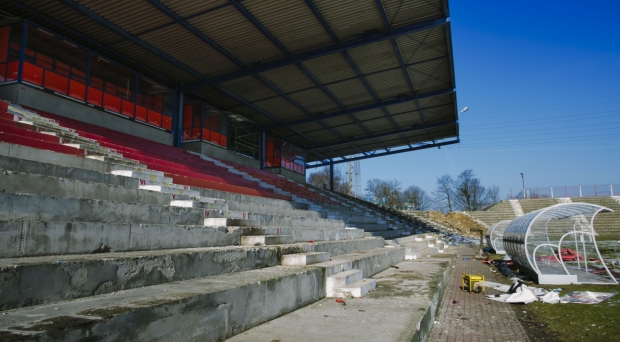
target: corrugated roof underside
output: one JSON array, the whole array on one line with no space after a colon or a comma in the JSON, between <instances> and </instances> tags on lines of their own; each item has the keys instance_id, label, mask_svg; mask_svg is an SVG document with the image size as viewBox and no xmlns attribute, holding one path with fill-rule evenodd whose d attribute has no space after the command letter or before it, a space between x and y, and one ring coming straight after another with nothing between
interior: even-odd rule
<instances>
[{"instance_id":1,"label":"corrugated roof underside","mask_svg":"<svg viewBox=\"0 0 620 342\"><path fill-rule=\"evenodd\" d=\"M339 141L344 144L315 151L323 156L333 158L343 155L379 150L458 136L456 101L455 93L377 108L375 104L417 94L454 89L449 23L443 26L322 56L259 73L261 80L254 75L234 78L219 85L210 85L198 90L197 94L223 110L240 114L257 124L270 125L317 116L316 120L276 130L277 135L285 137L301 145L331 144ZM343 42L361 37L365 33L386 31L386 26L381 15L382 8L392 29L448 15L447 0L351 0L347 1L315 0L309 5L306 1L248 0L238 2L259 24L253 23L227 0L186 1L182 0L160 0L164 5L200 32L197 36L145 0L126 1L122 0L76 0L82 5L152 47L153 52L129 40L58 1L20 0L23 4L139 62L135 67L148 76L149 68L180 82L190 84L198 79L195 73L210 78L231 73L274 60L285 60L287 53L294 55L335 44L327 30L332 31L338 41ZM405 130L404 133L350 143L347 139ZM317 119L322 115L360 107L359 111L326 119ZM310 8L314 4L329 27L325 29ZM45 20L19 9L29 19L45 25ZM260 30L268 31L285 49L280 48ZM179 61L182 66L169 62L161 54ZM318 160L317 154L308 154L308 161ZM432 128L419 130L426 123Z\"/></svg>"}]
</instances>

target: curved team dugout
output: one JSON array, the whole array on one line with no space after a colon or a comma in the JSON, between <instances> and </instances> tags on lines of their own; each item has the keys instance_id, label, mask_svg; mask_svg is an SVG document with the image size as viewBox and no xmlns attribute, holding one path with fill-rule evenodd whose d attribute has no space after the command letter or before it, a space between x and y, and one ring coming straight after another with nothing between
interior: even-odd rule
<instances>
[{"instance_id":1,"label":"curved team dugout","mask_svg":"<svg viewBox=\"0 0 620 342\"><path fill-rule=\"evenodd\" d=\"M605 207L584 203L562 203L532 212L512 220L505 230L503 238L503 242L506 252L518 263L536 276L539 284L559 284L582 283L616 284L618 283L603 261L595 239L596 233L593 227L594 217L601 212L612 211Z\"/></svg>"},{"instance_id":2,"label":"curved team dugout","mask_svg":"<svg viewBox=\"0 0 620 342\"><path fill-rule=\"evenodd\" d=\"M507 254L504 248L503 239L503 235L506 228L511 221L512 220L504 220L493 225L488 229L486 235L487 243L494 249L496 254Z\"/></svg>"}]
</instances>

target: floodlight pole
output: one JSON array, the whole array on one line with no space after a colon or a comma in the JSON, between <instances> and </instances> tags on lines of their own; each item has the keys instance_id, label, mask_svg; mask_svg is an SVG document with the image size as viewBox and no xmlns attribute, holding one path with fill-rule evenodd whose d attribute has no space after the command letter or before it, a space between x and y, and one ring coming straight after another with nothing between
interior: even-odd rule
<instances>
[{"instance_id":1,"label":"floodlight pole","mask_svg":"<svg viewBox=\"0 0 620 342\"><path fill-rule=\"evenodd\" d=\"M522 173L520 173L522 178L523 192L523 196L524 200L526 198L524 180L524 174Z\"/></svg>"}]
</instances>

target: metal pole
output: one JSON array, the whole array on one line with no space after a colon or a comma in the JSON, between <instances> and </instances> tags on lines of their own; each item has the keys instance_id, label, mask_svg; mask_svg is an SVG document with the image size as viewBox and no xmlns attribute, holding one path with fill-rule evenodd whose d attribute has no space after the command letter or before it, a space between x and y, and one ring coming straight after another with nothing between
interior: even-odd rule
<instances>
[{"instance_id":1,"label":"metal pole","mask_svg":"<svg viewBox=\"0 0 620 342\"><path fill-rule=\"evenodd\" d=\"M551 194L551 198L554 198L553 187L550 187Z\"/></svg>"},{"instance_id":2,"label":"metal pole","mask_svg":"<svg viewBox=\"0 0 620 342\"><path fill-rule=\"evenodd\" d=\"M24 20L22 29L21 46L19 58L18 75L17 80L20 84L21 83L23 78L23 71L25 56L26 45L27 41L28 25L28 21Z\"/></svg>"},{"instance_id":3,"label":"metal pole","mask_svg":"<svg viewBox=\"0 0 620 342\"><path fill-rule=\"evenodd\" d=\"M264 170L265 168L265 130L264 126L260 126L259 139L259 160L260 170Z\"/></svg>"},{"instance_id":4,"label":"metal pole","mask_svg":"<svg viewBox=\"0 0 620 342\"><path fill-rule=\"evenodd\" d=\"M183 128L183 101L184 93L180 91L175 91L176 105L173 107L177 110L173 112L173 146L177 147L181 147L182 142ZM181 89L180 84L176 89Z\"/></svg>"},{"instance_id":5,"label":"metal pole","mask_svg":"<svg viewBox=\"0 0 620 342\"><path fill-rule=\"evenodd\" d=\"M525 200L525 191L524 178L524 174L522 173L520 173L522 178L523 193L523 197Z\"/></svg>"},{"instance_id":6,"label":"metal pole","mask_svg":"<svg viewBox=\"0 0 620 342\"><path fill-rule=\"evenodd\" d=\"M334 191L334 166L333 161L334 160L330 159L330 191Z\"/></svg>"},{"instance_id":7,"label":"metal pole","mask_svg":"<svg viewBox=\"0 0 620 342\"><path fill-rule=\"evenodd\" d=\"M580 184L579 187L579 196L580 198L583 197L582 194L582 188Z\"/></svg>"}]
</instances>

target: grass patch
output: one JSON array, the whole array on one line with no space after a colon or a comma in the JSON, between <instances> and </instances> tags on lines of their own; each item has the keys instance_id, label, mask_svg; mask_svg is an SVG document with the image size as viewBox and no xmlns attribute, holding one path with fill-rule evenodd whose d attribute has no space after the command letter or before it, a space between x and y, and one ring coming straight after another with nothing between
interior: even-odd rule
<instances>
[{"instance_id":1,"label":"grass patch","mask_svg":"<svg viewBox=\"0 0 620 342\"><path fill-rule=\"evenodd\" d=\"M545 324L550 333L558 337L560 341L579 341L583 340L594 341L609 341L616 340L620 334L620 294L619 294L599 304L548 304L535 302L522 307L522 311L531 311L538 323ZM573 291L612 292L617 292L619 289L617 285L562 285L561 296ZM544 286L544 288L551 289L551 287Z\"/></svg>"}]
</instances>

